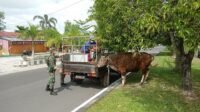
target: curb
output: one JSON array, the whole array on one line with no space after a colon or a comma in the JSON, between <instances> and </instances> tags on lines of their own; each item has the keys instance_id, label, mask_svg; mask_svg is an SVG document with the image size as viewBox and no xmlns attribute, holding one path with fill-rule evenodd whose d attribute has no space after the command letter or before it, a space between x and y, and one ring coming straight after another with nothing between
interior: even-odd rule
<instances>
[{"instance_id":1,"label":"curb","mask_svg":"<svg viewBox=\"0 0 200 112\"><path fill-rule=\"evenodd\" d=\"M39 59L35 60L22 60L18 62L20 63L16 64L16 63L12 66L17 67L24 67L37 65L41 65L46 63L45 60L46 59Z\"/></svg>"},{"instance_id":2,"label":"curb","mask_svg":"<svg viewBox=\"0 0 200 112\"><path fill-rule=\"evenodd\" d=\"M100 99L104 97L109 92L115 88L119 85L121 84L121 78L117 80L107 87L103 89L92 97L87 100L84 102L79 106L72 110L71 112L85 112L88 107L89 107Z\"/></svg>"}]
</instances>

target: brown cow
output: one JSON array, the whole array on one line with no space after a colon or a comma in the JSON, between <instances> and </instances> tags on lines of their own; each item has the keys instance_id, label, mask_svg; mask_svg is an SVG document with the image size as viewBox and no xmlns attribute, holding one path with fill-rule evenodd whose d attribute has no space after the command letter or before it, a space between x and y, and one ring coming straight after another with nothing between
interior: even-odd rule
<instances>
[{"instance_id":1,"label":"brown cow","mask_svg":"<svg viewBox=\"0 0 200 112\"><path fill-rule=\"evenodd\" d=\"M124 85L126 81L126 73L129 72L139 72L137 71L141 70L143 75L142 76L140 84L143 84L146 80L148 76L149 72L149 67L154 58L152 55L144 52L139 52L141 53L123 53L113 54L105 56L101 56L97 64L98 67L102 67L107 65L108 66L112 69L120 73L122 78L122 85Z\"/></svg>"}]
</instances>

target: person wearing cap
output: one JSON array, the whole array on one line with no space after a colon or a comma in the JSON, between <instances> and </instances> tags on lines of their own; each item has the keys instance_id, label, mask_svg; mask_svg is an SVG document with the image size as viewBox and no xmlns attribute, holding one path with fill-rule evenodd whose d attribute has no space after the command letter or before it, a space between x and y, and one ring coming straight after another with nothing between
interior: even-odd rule
<instances>
[{"instance_id":1,"label":"person wearing cap","mask_svg":"<svg viewBox=\"0 0 200 112\"><path fill-rule=\"evenodd\" d=\"M85 43L81 48L81 52L84 53L89 53L90 51L90 47L97 44L96 43L95 41L90 39L90 40Z\"/></svg>"},{"instance_id":2,"label":"person wearing cap","mask_svg":"<svg viewBox=\"0 0 200 112\"><path fill-rule=\"evenodd\" d=\"M50 55L47 60L48 72L49 73L48 82L46 88L47 91L50 91L50 95L57 95L56 91L55 93L54 90L55 78L56 64L56 58L54 49L51 49L50 51Z\"/></svg>"},{"instance_id":3,"label":"person wearing cap","mask_svg":"<svg viewBox=\"0 0 200 112\"><path fill-rule=\"evenodd\" d=\"M88 55L88 60L89 62L94 60L95 56L93 56L97 54L96 53L94 50L94 46L96 46L96 42L95 41L90 39L89 41L88 41L82 46L81 51L83 53L87 53Z\"/></svg>"},{"instance_id":4,"label":"person wearing cap","mask_svg":"<svg viewBox=\"0 0 200 112\"><path fill-rule=\"evenodd\" d=\"M58 59L60 60L60 62L58 68L60 76L60 86L62 86L63 87L67 85L64 81L66 74L63 73L63 62L62 64L63 58ZM67 50L63 50L63 53L60 57L64 56L67 52L65 51Z\"/></svg>"}]
</instances>

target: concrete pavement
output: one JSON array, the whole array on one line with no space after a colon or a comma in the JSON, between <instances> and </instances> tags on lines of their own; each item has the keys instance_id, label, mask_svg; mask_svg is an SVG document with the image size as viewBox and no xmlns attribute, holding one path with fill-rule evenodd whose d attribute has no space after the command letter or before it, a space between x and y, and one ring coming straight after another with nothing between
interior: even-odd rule
<instances>
[{"instance_id":1,"label":"concrete pavement","mask_svg":"<svg viewBox=\"0 0 200 112\"><path fill-rule=\"evenodd\" d=\"M12 73L18 72L31 70L34 69L42 68L46 67L46 64L41 64L29 66L23 66L25 67L17 66L18 65L23 61L23 60L21 56L14 56L12 57L0 57L0 76L2 75L6 75Z\"/></svg>"}]
</instances>

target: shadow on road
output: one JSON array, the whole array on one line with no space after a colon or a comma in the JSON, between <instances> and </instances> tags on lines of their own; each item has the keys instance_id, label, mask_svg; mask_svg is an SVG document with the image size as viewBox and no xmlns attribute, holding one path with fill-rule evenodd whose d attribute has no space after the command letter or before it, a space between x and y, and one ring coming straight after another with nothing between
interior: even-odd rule
<instances>
[{"instance_id":1,"label":"shadow on road","mask_svg":"<svg viewBox=\"0 0 200 112\"><path fill-rule=\"evenodd\" d=\"M55 92L59 93L60 92L66 89L67 90L73 90L69 87L73 84L69 84L71 83L73 82L69 82L69 83L68 82L66 86L62 86L55 88Z\"/></svg>"},{"instance_id":2,"label":"shadow on road","mask_svg":"<svg viewBox=\"0 0 200 112\"><path fill-rule=\"evenodd\" d=\"M78 86L82 88L89 88L102 89L105 87L103 86L102 86L99 80L94 80L86 79L80 84L75 83L77 82L70 82L66 83L66 86L64 86L60 87L62 86L55 88L55 92L59 93L60 92L64 90L72 90L72 87ZM112 83L120 78L120 75L118 74L113 74L115 75L111 75L110 78L110 83Z\"/></svg>"}]
</instances>

